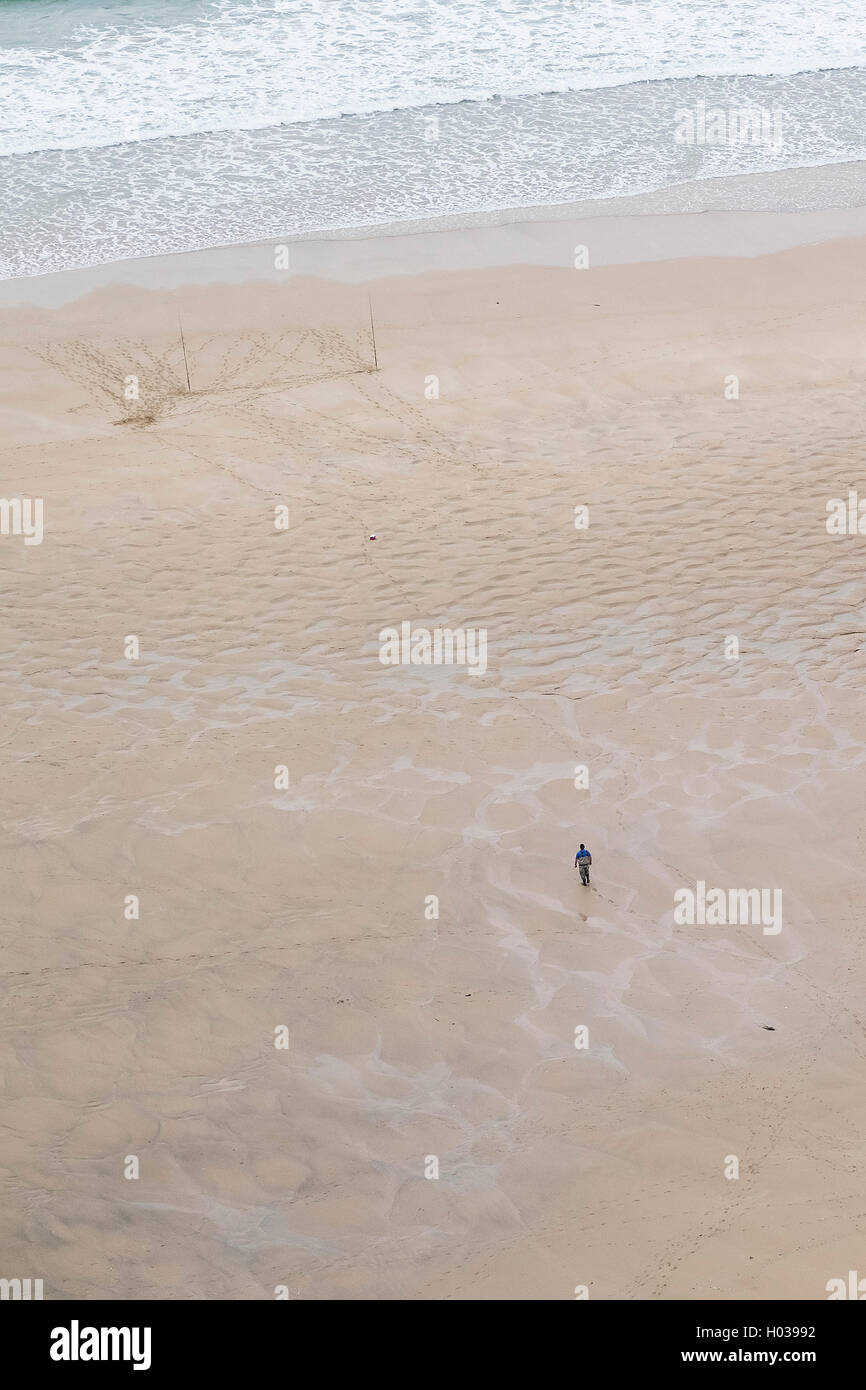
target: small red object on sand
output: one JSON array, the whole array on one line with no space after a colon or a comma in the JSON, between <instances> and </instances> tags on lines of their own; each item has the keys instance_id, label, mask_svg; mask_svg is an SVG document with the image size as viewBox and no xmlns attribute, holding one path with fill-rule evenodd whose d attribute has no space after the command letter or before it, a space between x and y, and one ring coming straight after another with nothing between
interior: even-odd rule
<instances>
[{"instance_id":1,"label":"small red object on sand","mask_svg":"<svg viewBox=\"0 0 866 1390\"><path fill-rule=\"evenodd\" d=\"M376 539L376 535L375 534L371 534L369 538L370 540L374 540Z\"/></svg>"}]
</instances>

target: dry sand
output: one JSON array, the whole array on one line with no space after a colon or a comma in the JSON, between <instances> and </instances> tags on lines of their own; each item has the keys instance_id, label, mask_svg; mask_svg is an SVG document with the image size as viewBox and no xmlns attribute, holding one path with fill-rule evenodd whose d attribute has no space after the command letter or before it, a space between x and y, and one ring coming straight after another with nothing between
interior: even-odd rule
<instances>
[{"instance_id":1,"label":"dry sand","mask_svg":"<svg viewBox=\"0 0 866 1390\"><path fill-rule=\"evenodd\" d=\"M845 238L759 256L672 258L604 267L603 230L589 236L592 265L477 264L498 229L430 236L426 271L367 282L355 272L366 243L328 244L347 261L342 277L261 274L256 283L100 288L63 306L8 309L2 351L3 495L45 498L44 543L4 536L2 1165L1 1274L44 1278L46 1297L269 1299L284 1284L293 1298L570 1299L580 1284L596 1299L826 1298L825 1283L863 1265L864 985L863 537L827 535L825 502L866 484L863 462L864 241ZM487 629L488 671L382 666L377 634L403 621ZM784 890L784 930L675 926L673 893L696 882ZM582 889L571 861L581 838L594 851L593 886ZM446 268L453 237L472 247L473 269ZM19 297L69 299L56 276L50 290L22 281ZM374 305L379 371L372 371L368 293ZM695 219L657 219L660 236L692 227ZM187 393L177 314L181 311L193 392ZM730 231L711 213L700 220L712 240ZM140 377L140 401L122 399L128 375ZM289 530L274 529L278 504L290 507Z\"/></svg>"}]
</instances>

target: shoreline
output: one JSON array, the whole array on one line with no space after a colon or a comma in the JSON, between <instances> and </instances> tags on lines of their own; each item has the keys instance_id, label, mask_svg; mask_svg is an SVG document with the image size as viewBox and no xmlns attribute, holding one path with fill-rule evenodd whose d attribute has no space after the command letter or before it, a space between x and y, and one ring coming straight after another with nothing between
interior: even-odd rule
<instances>
[{"instance_id":1,"label":"shoreline","mask_svg":"<svg viewBox=\"0 0 866 1390\"><path fill-rule=\"evenodd\" d=\"M294 235L128 259L0 281L0 306L57 308L102 288L123 285L147 289L268 280L284 283L290 277L313 276L356 283L438 270L466 270L513 264L554 267L572 265L575 245L587 245L590 267L715 256L756 257L809 244L866 235L866 162L855 162L697 181L652 192L578 203L531 206ZM274 247L289 246L290 270L274 271ZM856 202L823 203L828 190L841 188ZM697 190L704 200L700 211L686 208Z\"/></svg>"}]
</instances>

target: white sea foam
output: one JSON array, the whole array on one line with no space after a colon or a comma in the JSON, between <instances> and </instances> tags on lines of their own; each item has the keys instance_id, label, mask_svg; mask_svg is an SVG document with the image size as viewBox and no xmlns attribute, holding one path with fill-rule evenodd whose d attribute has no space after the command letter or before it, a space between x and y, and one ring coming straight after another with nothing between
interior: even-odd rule
<instances>
[{"instance_id":1,"label":"white sea foam","mask_svg":"<svg viewBox=\"0 0 866 1390\"><path fill-rule=\"evenodd\" d=\"M866 36L861 0L721 0L532 0L176 0L91 1L8 0L0 9L0 167L5 199L0 241L0 279L143 256L379 224L647 193L704 179L865 159ZM784 138L776 144L676 144L677 112L699 104L769 110Z\"/></svg>"},{"instance_id":2,"label":"white sea foam","mask_svg":"<svg viewBox=\"0 0 866 1390\"><path fill-rule=\"evenodd\" d=\"M141 0L125 6L69 0L58 6L30 1L4 4L0 37L0 154L84 148L217 131L246 130L396 109L622 85L638 81L721 75L778 75L866 63L866 37L861 0L767 0L756 6L748 0L593 0L593 4L548 0L363 0Z\"/></svg>"}]
</instances>

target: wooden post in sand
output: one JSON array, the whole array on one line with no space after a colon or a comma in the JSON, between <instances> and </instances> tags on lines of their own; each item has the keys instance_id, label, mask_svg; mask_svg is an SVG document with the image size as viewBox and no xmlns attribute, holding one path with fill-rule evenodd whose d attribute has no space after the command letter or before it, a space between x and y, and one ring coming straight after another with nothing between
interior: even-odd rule
<instances>
[{"instance_id":1,"label":"wooden post in sand","mask_svg":"<svg viewBox=\"0 0 866 1390\"><path fill-rule=\"evenodd\" d=\"M378 370L378 362L373 315L371 296L368 296L368 300L370 316L371 333L374 356L374 370Z\"/></svg>"},{"instance_id":2,"label":"wooden post in sand","mask_svg":"<svg viewBox=\"0 0 866 1390\"><path fill-rule=\"evenodd\" d=\"M178 319L183 355L187 383L188 393L191 393L191 388L188 364L184 337L180 315L178 312Z\"/></svg>"}]
</instances>

